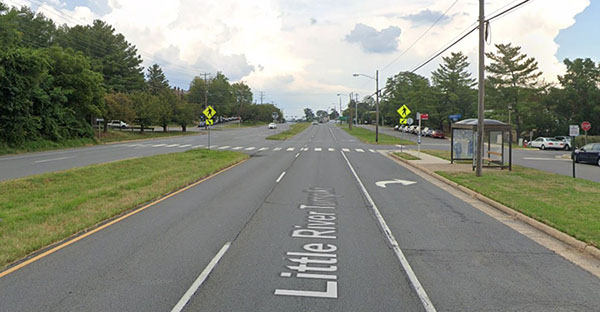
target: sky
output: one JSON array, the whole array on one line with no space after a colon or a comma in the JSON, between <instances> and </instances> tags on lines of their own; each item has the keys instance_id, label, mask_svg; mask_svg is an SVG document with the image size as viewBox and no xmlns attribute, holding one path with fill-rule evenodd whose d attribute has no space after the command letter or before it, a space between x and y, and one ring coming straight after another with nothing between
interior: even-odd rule
<instances>
[{"instance_id":1,"label":"sky","mask_svg":"<svg viewBox=\"0 0 600 312\"><path fill-rule=\"evenodd\" d=\"M163 68L171 85L187 89L192 78L201 73L222 71L232 82L243 81L251 87L257 100L259 92L264 92L264 102L273 103L284 111L285 116L302 116L305 106L314 110L338 108L340 99L344 110L350 92L363 97L375 93L375 79L375 71L379 70L380 86L384 85L387 78L403 71L411 71L475 24L478 17L478 0L226 0L214 1L184 0L1 0L10 5L27 5L53 19L59 24L89 24L95 19L101 19L112 25L137 47L146 67L156 63ZM563 58L591 57L596 62L600 61L599 41L594 36L599 26L600 4L585 0L533 0L507 15L493 21L486 51L494 51L494 44L511 43L522 47L522 52L537 59L545 81L554 82L565 70ZM469 57L471 73L477 70L477 36L476 31L443 55L461 51ZM486 0L486 16L491 16L522 1L512 0ZM440 64L441 56L416 72L428 78ZM354 72L366 75L354 77Z\"/></svg>"}]
</instances>

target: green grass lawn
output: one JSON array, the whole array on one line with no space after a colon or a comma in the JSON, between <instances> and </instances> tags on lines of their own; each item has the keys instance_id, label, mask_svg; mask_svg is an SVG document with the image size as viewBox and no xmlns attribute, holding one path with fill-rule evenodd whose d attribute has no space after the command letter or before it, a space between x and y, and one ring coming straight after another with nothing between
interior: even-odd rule
<instances>
[{"instance_id":1,"label":"green grass lawn","mask_svg":"<svg viewBox=\"0 0 600 312\"><path fill-rule=\"evenodd\" d=\"M535 219L551 226L576 238L597 247L600 247L600 205L598 201L600 197L600 183L570 177L518 166L514 166L512 171L501 170L493 171L485 171L482 177L477 178L474 172L436 172L441 175Z\"/></svg>"},{"instance_id":2,"label":"green grass lawn","mask_svg":"<svg viewBox=\"0 0 600 312\"><path fill-rule=\"evenodd\" d=\"M95 224L172 192L248 157L246 154L227 151L214 151L203 149L193 149L185 152L152 156L72 169L60 172L43 174L15 180L0 182L0 270L8 264L50 244L60 241Z\"/></svg>"},{"instance_id":3,"label":"green grass lawn","mask_svg":"<svg viewBox=\"0 0 600 312\"><path fill-rule=\"evenodd\" d=\"M416 145L416 143L408 140L404 140L396 137L381 133L379 133L379 141L377 144L375 141L375 131L359 127L353 126L352 130L349 130L347 125L341 126L343 130L357 138L361 141L365 143L371 144L388 145L394 145L398 144L405 145Z\"/></svg>"},{"instance_id":4,"label":"green grass lawn","mask_svg":"<svg viewBox=\"0 0 600 312\"><path fill-rule=\"evenodd\" d=\"M396 152L392 154L406 160L420 160L420 158L407 153L401 152L403 153L397 152Z\"/></svg>"},{"instance_id":5,"label":"green grass lawn","mask_svg":"<svg viewBox=\"0 0 600 312\"><path fill-rule=\"evenodd\" d=\"M303 131L308 128L311 124L312 123L305 122L303 123L299 123L291 124L289 129L280 133L266 137L266 139L273 140L285 140L290 138Z\"/></svg>"},{"instance_id":6,"label":"green grass lawn","mask_svg":"<svg viewBox=\"0 0 600 312\"><path fill-rule=\"evenodd\" d=\"M105 143L133 140L160 138L182 135L191 135L198 134L198 132L192 132L170 131L166 132L158 131L153 132L149 131L142 133L138 131L130 131L108 130L108 133L101 133L101 138L86 138L66 140L58 142L47 140L43 140L29 141L17 147L13 147L0 144L0 155L24 153L69 148L88 146ZM97 132L94 133L97 137Z\"/></svg>"}]
</instances>

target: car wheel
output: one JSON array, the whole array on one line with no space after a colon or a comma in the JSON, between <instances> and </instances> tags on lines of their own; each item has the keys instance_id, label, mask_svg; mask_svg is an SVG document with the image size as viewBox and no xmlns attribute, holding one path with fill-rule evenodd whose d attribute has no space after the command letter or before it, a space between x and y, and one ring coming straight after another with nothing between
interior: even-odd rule
<instances>
[{"instance_id":1,"label":"car wheel","mask_svg":"<svg viewBox=\"0 0 600 312\"><path fill-rule=\"evenodd\" d=\"M564 148L564 150L570 150L570 149L569 145L565 145Z\"/></svg>"},{"instance_id":2,"label":"car wheel","mask_svg":"<svg viewBox=\"0 0 600 312\"><path fill-rule=\"evenodd\" d=\"M541 150L545 150L545 145L542 144L540 147Z\"/></svg>"},{"instance_id":3,"label":"car wheel","mask_svg":"<svg viewBox=\"0 0 600 312\"><path fill-rule=\"evenodd\" d=\"M600 157L598 157L596 162L599 167L600 165Z\"/></svg>"}]
</instances>

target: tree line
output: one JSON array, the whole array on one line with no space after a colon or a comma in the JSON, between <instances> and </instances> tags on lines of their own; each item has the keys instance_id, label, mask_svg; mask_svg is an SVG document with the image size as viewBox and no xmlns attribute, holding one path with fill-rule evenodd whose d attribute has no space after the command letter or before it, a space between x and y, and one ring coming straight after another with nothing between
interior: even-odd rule
<instances>
[{"instance_id":1,"label":"tree line","mask_svg":"<svg viewBox=\"0 0 600 312\"><path fill-rule=\"evenodd\" d=\"M243 82L229 83L228 78L220 72L206 80L195 77L190 84L189 92L171 88L163 71L157 63L145 70L141 65L143 61L136 47L128 41L110 25L98 19L89 25L57 25L41 13L35 14L29 7L10 8L0 1L0 144L18 146L26 141L45 140L59 141L78 138L93 138L93 127L97 118L107 120L119 120L140 125L142 129L150 125L161 125L166 131L169 124L179 124L183 129L199 120L205 105L211 105L217 110L218 116L241 116L245 120L271 121L273 112L284 115L275 105L254 105L251 89Z\"/></svg>"},{"instance_id":2,"label":"tree line","mask_svg":"<svg viewBox=\"0 0 600 312\"><path fill-rule=\"evenodd\" d=\"M590 121L593 126L590 134L600 134L600 65L588 58L571 60L565 59L566 73L558 78L558 83L548 83L541 78L542 74L534 57L530 57L521 51L520 47L509 44L497 44L494 51L486 53L489 62L486 67L485 117L510 122L518 137L529 137L530 132L535 136L568 135L569 125L579 125L583 121ZM380 101L380 113L383 122L388 125L396 125L399 121L399 116L396 110L405 104L413 111L411 117L415 120L416 112L429 113L428 126L443 129L449 129L451 122L449 115L461 114L461 119L477 118L477 82L467 70L469 65L468 58L461 51L445 57L437 69L431 73L431 79L411 72L401 72L387 79ZM375 119L375 103L373 97L368 96L358 103L352 102L343 114L348 116L357 103L358 108L359 122L373 123Z\"/></svg>"}]
</instances>

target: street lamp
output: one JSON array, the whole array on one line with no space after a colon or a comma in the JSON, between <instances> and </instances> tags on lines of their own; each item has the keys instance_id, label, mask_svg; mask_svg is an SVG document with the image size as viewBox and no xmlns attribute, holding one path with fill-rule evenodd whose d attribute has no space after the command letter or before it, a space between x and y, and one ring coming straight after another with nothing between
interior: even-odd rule
<instances>
[{"instance_id":1,"label":"street lamp","mask_svg":"<svg viewBox=\"0 0 600 312\"><path fill-rule=\"evenodd\" d=\"M378 74L378 70L376 70L376 73L375 77L374 77L367 75L358 73L354 73L353 76L355 77L362 76L375 80L376 84L376 142L378 142L378 136L379 116L379 99Z\"/></svg>"}]
</instances>

